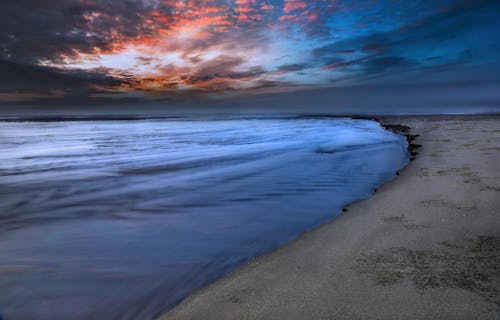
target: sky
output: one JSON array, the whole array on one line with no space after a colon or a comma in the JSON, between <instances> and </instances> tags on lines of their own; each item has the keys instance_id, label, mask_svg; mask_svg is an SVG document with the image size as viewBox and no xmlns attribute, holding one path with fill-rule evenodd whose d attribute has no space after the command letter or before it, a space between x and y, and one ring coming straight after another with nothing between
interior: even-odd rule
<instances>
[{"instance_id":1,"label":"sky","mask_svg":"<svg viewBox=\"0 0 500 320\"><path fill-rule=\"evenodd\" d=\"M492 112L500 111L500 0L436 0L432 1L374 0L201 0L197 1L149 0L50 0L17 0L0 2L0 114L103 113L112 114L202 112L265 112L389 113Z\"/></svg>"}]
</instances>

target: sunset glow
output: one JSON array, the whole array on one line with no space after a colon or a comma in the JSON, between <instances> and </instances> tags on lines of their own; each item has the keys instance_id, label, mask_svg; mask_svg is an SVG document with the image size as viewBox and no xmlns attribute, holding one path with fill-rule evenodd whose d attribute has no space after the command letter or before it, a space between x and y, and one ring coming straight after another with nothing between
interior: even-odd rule
<instances>
[{"instance_id":1,"label":"sunset glow","mask_svg":"<svg viewBox=\"0 0 500 320\"><path fill-rule=\"evenodd\" d=\"M398 1L302 0L180 0L109 1L81 0L45 2L30 2L30 15L25 14L25 5L14 3L2 4L2 11L5 15L1 49L3 74L12 74L19 79L17 86L7 82L1 90L5 101L37 101L40 96L44 102L51 97L56 101L70 100L81 104L92 103L96 99L134 99L187 101L250 95L296 92L305 90L392 83L398 74L424 73L424 78L449 66L485 65L498 58L498 41L486 35L480 42L469 33L471 28L493 32L496 27L490 27L497 19L494 1L465 2L452 0L402 2ZM480 17L481 24L466 28L473 20L468 17ZM408 76L404 79L417 79L421 77Z\"/></svg>"}]
</instances>

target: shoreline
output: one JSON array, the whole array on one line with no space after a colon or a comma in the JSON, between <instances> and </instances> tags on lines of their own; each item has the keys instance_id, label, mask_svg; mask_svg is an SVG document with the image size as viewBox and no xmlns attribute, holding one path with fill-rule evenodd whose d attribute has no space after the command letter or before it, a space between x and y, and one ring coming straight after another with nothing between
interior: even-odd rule
<instances>
[{"instance_id":1,"label":"shoreline","mask_svg":"<svg viewBox=\"0 0 500 320\"><path fill-rule=\"evenodd\" d=\"M278 319L282 318L295 319L305 318L322 319L360 319L364 318L395 319L403 315L416 319L434 318L447 319L460 319L497 314L500 310L500 288L479 282L467 285L471 271L466 267L472 261L465 261L458 268L462 276L449 277L435 269L444 263L446 271L450 259L470 255L471 248L480 248L479 252L472 251L480 262L484 260L482 254L489 254L491 262L478 266L487 270L480 274L491 282L496 273L495 264L500 260L500 224L495 214L500 204L496 197L499 191L495 162L499 157L494 142L500 131L500 118L496 116L471 116L407 117L392 116L375 119L386 129L406 136L412 161L397 174L401 177L386 182L369 198L350 204L345 208L350 211L323 225L304 233L295 240L240 267L228 275L194 292L159 319ZM481 202L474 198L475 193L453 190L457 185L443 180L462 179L467 188L479 188L483 193ZM468 159L456 154L448 157L454 161L471 160L467 166L450 163L440 153L467 153ZM416 267L404 259L421 257L426 270L405 271ZM470 227L468 211L476 211L485 216ZM453 144L472 137L475 143L463 143L460 150L449 149ZM470 165L487 161L489 167L473 170ZM457 213L463 215L457 222L443 216ZM422 166L435 162L438 157L442 160L437 168ZM440 198L420 200L430 192L429 197L439 192ZM496 152L483 152L479 155L474 148L491 150ZM442 237L448 245L443 249L438 240ZM487 142L480 139L489 129ZM448 147L443 148L441 140L446 140Z\"/></svg>"},{"instance_id":2,"label":"shoreline","mask_svg":"<svg viewBox=\"0 0 500 320\"><path fill-rule=\"evenodd\" d=\"M389 124L385 123L381 120L376 120L384 129L405 136L408 144L407 149L410 156L410 162L415 160L418 155L418 151L415 151L419 148L423 146L415 142L418 137L418 135L413 135L410 133L411 129L410 127L398 124ZM396 176L398 173L396 171Z\"/></svg>"},{"instance_id":3,"label":"shoreline","mask_svg":"<svg viewBox=\"0 0 500 320\"><path fill-rule=\"evenodd\" d=\"M164 316L170 314L168 313L176 308L192 295L205 288L210 286L214 283L232 275L232 274L255 260L268 255L272 255L275 251L279 250L293 243L299 239L305 234L312 232L326 224L334 222L339 216L348 211L348 207L354 204L372 197L377 191L381 187L395 179L399 176L400 172L406 169L417 157L419 153L415 150L421 147L421 145L416 143L415 142L419 135L412 135L410 132L411 128L407 126L399 124L393 124L385 123L383 119L372 117L354 117L347 117L354 120L366 120L373 121L379 124L383 129L405 137L407 144L406 149L409 155L409 163L402 168L394 172L394 177L382 183L372 191L372 194L367 198L363 198L348 204L341 208L341 212L340 215L336 216L322 224L311 229L303 232L294 239L284 244L283 245L263 254L253 258L226 274L206 284L190 293L180 301L164 315L157 319L162 320ZM325 116L305 116L316 118ZM346 118L342 116L330 116L335 118L339 117Z\"/></svg>"}]
</instances>

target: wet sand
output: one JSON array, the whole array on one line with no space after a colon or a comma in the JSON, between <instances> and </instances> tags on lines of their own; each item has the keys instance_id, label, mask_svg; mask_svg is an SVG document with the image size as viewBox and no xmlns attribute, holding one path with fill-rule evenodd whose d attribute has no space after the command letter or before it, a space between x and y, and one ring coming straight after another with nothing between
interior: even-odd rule
<instances>
[{"instance_id":1,"label":"wet sand","mask_svg":"<svg viewBox=\"0 0 500 320\"><path fill-rule=\"evenodd\" d=\"M415 160L399 173L399 178L385 184L370 198L350 205L343 215L320 227L304 234L293 242L269 254L259 257L225 277L191 295L161 319L443 319L500 319L500 116L427 116L423 117L395 117L382 119L383 124L401 124L411 128L410 133L417 136L414 143L422 145Z\"/></svg>"}]
</instances>

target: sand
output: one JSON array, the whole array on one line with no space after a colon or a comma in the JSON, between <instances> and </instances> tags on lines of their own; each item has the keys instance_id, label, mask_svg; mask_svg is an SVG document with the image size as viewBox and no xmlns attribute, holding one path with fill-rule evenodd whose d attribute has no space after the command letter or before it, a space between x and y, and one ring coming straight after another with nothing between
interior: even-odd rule
<instances>
[{"instance_id":1,"label":"sand","mask_svg":"<svg viewBox=\"0 0 500 320\"><path fill-rule=\"evenodd\" d=\"M411 128L411 134L418 135L414 143L422 145L415 160L401 172L397 178L381 186L373 196L349 206L344 214L330 222L301 236L291 243L269 254L257 258L229 275L194 293L160 319L459 319L500 319L500 116L428 116L424 117L397 117L381 119L383 123L402 124Z\"/></svg>"}]
</instances>

